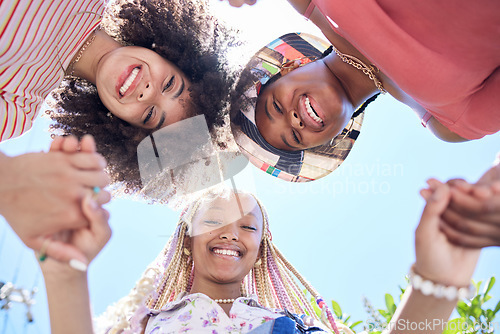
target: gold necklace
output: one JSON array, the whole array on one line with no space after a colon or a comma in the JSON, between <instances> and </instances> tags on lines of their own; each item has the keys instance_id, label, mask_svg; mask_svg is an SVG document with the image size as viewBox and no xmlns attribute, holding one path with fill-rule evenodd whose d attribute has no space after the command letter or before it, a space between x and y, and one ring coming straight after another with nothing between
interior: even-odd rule
<instances>
[{"instance_id":1,"label":"gold necklace","mask_svg":"<svg viewBox=\"0 0 500 334\"><path fill-rule=\"evenodd\" d=\"M381 82L377 77L375 73L379 73L379 69L376 66L371 64L368 66L359 59L353 56L344 54L337 49L332 45L334 51L339 57L342 61L352 66L361 71L371 79L374 83L377 89L383 94L387 93Z\"/></svg>"},{"instance_id":2,"label":"gold necklace","mask_svg":"<svg viewBox=\"0 0 500 334\"><path fill-rule=\"evenodd\" d=\"M97 33L100 29L100 27L97 27L92 33L92 35L85 43L80 49L76 57L70 65L68 66L67 71L71 69L69 76L74 76L74 68L76 64L81 58L85 50L92 44L96 37Z\"/></svg>"}]
</instances>

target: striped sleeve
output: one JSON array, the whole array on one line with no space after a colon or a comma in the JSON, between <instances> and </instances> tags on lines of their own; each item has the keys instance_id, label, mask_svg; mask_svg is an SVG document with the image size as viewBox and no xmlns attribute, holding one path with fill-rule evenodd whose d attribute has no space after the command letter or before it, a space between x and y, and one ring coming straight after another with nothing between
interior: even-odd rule
<instances>
[{"instance_id":1,"label":"striped sleeve","mask_svg":"<svg viewBox=\"0 0 500 334\"><path fill-rule=\"evenodd\" d=\"M44 101L51 91L58 87L64 76L64 69L67 68L72 58L99 23L104 9L104 5L101 0L67 1L62 0L38 1L21 0L19 1L3 1L0 5L0 16L5 19L0 26L0 141L18 136L30 129L35 118L39 112Z\"/></svg>"}]
</instances>

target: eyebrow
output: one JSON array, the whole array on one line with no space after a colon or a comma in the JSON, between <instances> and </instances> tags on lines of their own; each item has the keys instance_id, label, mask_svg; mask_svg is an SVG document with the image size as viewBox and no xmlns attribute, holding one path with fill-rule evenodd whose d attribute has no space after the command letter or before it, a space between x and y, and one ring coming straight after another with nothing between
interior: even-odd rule
<instances>
[{"instance_id":1,"label":"eyebrow","mask_svg":"<svg viewBox=\"0 0 500 334\"><path fill-rule=\"evenodd\" d=\"M179 89L176 94L174 94L173 98L175 99L179 97L182 93L185 87L185 83L183 78L181 76L181 85Z\"/></svg>"},{"instance_id":2,"label":"eyebrow","mask_svg":"<svg viewBox=\"0 0 500 334\"><path fill-rule=\"evenodd\" d=\"M224 208L220 207L210 207L207 211L213 210L220 211L225 211ZM251 211L248 212L244 214L244 216L248 215L250 215L254 216L257 220L258 218L258 216L254 213Z\"/></svg>"},{"instance_id":3,"label":"eyebrow","mask_svg":"<svg viewBox=\"0 0 500 334\"><path fill-rule=\"evenodd\" d=\"M300 148L290 145L283 134L282 133L281 138L285 145L293 149L298 149Z\"/></svg>"},{"instance_id":4,"label":"eyebrow","mask_svg":"<svg viewBox=\"0 0 500 334\"><path fill-rule=\"evenodd\" d=\"M247 215L251 215L255 217L255 219L259 220L257 219L260 217L257 217L257 215L251 211L247 213Z\"/></svg>"},{"instance_id":5,"label":"eyebrow","mask_svg":"<svg viewBox=\"0 0 500 334\"><path fill-rule=\"evenodd\" d=\"M272 122L274 122L275 121L273 117L271 115L268 110L268 102L266 99L264 106L265 112L267 116L270 120Z\"/></svg>"}]
</instances>

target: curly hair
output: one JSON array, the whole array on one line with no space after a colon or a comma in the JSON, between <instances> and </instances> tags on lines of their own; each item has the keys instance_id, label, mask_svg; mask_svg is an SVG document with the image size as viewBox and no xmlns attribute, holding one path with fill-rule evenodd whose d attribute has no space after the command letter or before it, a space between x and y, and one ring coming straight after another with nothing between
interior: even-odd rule
<instances>
[{"instance_id":1,"label":"curly hair","mask_svg":"<svg viewBox=\"0 0 500 334\"><path fill-rule=\"evenodd\" d=\"M229 94L236 80L236 73L230 69L225 56L229 48L240 45L236 40L236 31L222 24L210 14L205 1L183 0L142 0L133 2L125 1L108 5L105 16L101 24L107 33L124 45L133 45L147 48L154 51L177 66L192 83L189 90L190 96L187 117L203 114L214 138L217 128L223 125L229 104ZM125 193L135 192L141 189L141 181L137 159L137 145L151 132L131 125L115 117L109 117L107 109L99 99L95 85L80 78L66 78L58 89L52 93L54 100L52 110L47 112L55 123L50 126L52 131L62 135L73 135L80 137L87 133L93 135L97 143L97 150L108 160L108 170L113 183L123 182Z\"/></svg>"}]
</instances>

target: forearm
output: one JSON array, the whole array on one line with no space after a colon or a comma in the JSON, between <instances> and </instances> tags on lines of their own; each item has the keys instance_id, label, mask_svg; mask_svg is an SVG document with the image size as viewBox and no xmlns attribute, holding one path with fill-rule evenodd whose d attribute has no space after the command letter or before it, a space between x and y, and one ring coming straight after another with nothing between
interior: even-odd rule
<instances>
[{"instance_id":1,"label":"forearm","mask_svg":"<svg viewBox=\"0 0 500 334\"><path fill-rule=\"evenodd\" d=\"M44 274L49 309L52 334L65 334L69 333L76 334L93 334L92 320L87 281L87 274L79 272L69 268L70 274L64 273L58 273Z\"/></svg>"},{"instance_id":2,"label":"forearm","mask_svg":"<svg viewBox=\"0 0 500 334\"><path fill-rule=\"evenodd\" d=\"M406 291L399 306L396 311L385 333L397 334L404 333L426 333L424 334L442 333L446 326L446 322L449 318L453 310L456 305L456 301L450 301L445 298L437 298L430 296L424 296L421 292L409 287Z\"/></svg>"}]
</instances>

